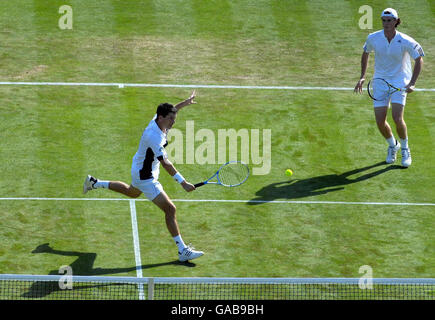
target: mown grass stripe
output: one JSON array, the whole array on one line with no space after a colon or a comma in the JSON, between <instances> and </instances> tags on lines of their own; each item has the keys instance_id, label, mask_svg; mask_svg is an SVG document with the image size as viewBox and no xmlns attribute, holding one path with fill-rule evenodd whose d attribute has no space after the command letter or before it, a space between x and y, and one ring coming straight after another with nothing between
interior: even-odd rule
<instances>
[{"instance_id":1,"label":"mown grass stripe","mask_svg":"<svg viewBox=\"0 0 435 320\"><path fill-rule=\"evenodd\" d=\"M280 90L314 90L337 91L352 91L355 89L351 87L316 86L275 86L235 85L220 85L198 84L163 84L155 83L157 84L149 83L114 83L106 82L108 83L88 82L18 82L2 81L0 85L47 86L114 86L119 88L130 87L140 87L163 88L189 88L196 89L200 88L209 89L235 89ZM435 92L435 88L416 88L415 91L430 92Z\"/></svg>"},{"instance_id":2,"label":"mown grass stripe","mask_svg":"<svg viewBox=\"0 0 435 320\"><path fill-rule=\"evenodd\" d=\"M265 200L240 200L230 199L226 200L222 199L171 199L175 202L209 202L244 203L259 203L282 204L319 204L342 205L369 205L392 206L435 206L435 203L422 203L400 202L359 202L355 201L351 202L343 201L301 201L279 200L273 200L269 201ZM130 199L116 198L53 198L31 197L1 197L0 201L22 200L47 201L130 201ZM150 201L146 199L137 199L134 201Z\"/></svg>"}]
</instances>

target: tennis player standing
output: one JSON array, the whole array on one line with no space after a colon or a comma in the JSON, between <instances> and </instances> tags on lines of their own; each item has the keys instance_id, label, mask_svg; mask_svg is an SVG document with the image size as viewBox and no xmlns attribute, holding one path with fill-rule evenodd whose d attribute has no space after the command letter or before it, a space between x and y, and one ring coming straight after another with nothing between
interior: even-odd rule
<instances>
[{"instance_id":1,"label":"tennis player standing","mask_svg":"<svg viewBox=\"0 0 435 320\"><path fill-rule=\"evenodd\" d=\"M174 106L168 103L163 103L158 106L156 114L144 131L140 141L138 150L133 158L131 172L133 182L129 185L120 181L103 181L89 175L86 177L83 188L84 193L94 189L103 188L118 192L132 198L138 198L142 193L165 213L166 225L178 248L179 260L184 261L195 259L203 255L202 251L195 251L193 247L186 246L181 236L176 217L176 207L165 192L162 186L158 181L160 165L188 192L195 190L194 185L186 181L182 175L176 170L172 163L168 160L165 148L167 144L167 134L174 124L179 110L184 107L194 103L195 91L192 94L188 99Z\"/></svg>"},{"instance_id":2,"label":"tennis player standing","mask_svg":"<svg viewBox=\"0 0 435 320\"><path fill-rule=\"evenodd\" d=\"M389 144L386 162L393 163L396 159L397 152L401 147L402 161L402 167L410 167L412 160L408 140L407 126L404 120L404 110L407 94L414 91L415 85L422 68L424 52L421 46L414 39L407 35L396 30L397 27L401 22L396 11L390 7L382 11L381 17L383 26L382 30L369 34L363 48L363 52L361 60L361 75L360 79L356 85L354 91L360 93L362 92L362 86L364 82L368 63L369 53L374 52L375 54L374 78L382 78L393 85L399 88L406 88L406 92L400 91L394 92L390 97L383 101L374 101L374 109L376 121L379 130ZM387 121L387 112L391 101L392 117L395 123L400 142L395 139L390 126ZM414 68L411 72L411 63L410 56L415 60Z\"/></svg>"}]
</instances>

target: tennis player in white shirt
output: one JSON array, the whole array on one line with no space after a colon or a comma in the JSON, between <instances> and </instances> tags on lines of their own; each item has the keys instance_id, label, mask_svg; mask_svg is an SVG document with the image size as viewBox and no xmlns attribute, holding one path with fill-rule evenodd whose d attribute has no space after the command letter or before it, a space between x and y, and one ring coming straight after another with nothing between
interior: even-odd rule
<instances>
[{"instance_id":1,"label":"tennis player in white shirt","mask_svg":"<svg viewBox=\"0 0 435 320\"><path fill-rule=\"evenodd\" d=\"M407 126L404 120L404 110L407 94L414 91L415 85L422 68L424 52L419 43L409 36L396 30L397 26L401 23L397 11L391 8L388 8L382 11L381 17L383 26L383 30L372 33L368 36L363 48L363 52L361 60L361 77L355 87L355 92L362 93L362 87L365 80L365 76L367 68L369 55L373 51L375 54L374 78L383 78L394 86L401 88L407 88L405 92L401 91L397 91L384 101L374 101L374 109L376 121L379 130L389 144L386 162L391 163L395 162L397 153L401 147L402 163L402 167L410 167L412 160L408 140ZM391 101L392 117L395 123L400 142L395 139L391 128L387 121L387 113ZM410 57L415 60L414 68L412 72Z\"/></svg>"},{"instance_id":2,"label":"tennis player in white shirt","mask_svg":"<svg viewBox=\"0 0 435 320\"><path fill-rule=\"evenodd\" d=\"M142 193L165 213L165 219L167 227L178 248L179 260L182 261L192 260L203 255L203 251L197 251L192 247L185 244L181 236L176 216L176 207L165 192L162 186L158 180L160 164L188 193L196 189L193 185L186 181L182 175L176 170L172 163L168 160L165 148L167 144L167 134L174 124L179 110L184 107L194 103L195 90L188 99L174 106L168 103L162 103L158 107L155 115L143 133L139 145L138 150L133 158L131 172L133 182L129 185L120 181L106 181L100 180L90 175L86 177L83 187L83 192L86 193L91 190L101 188L109 189L132 198L138 198Z\"/></svg>"}]
</instances>

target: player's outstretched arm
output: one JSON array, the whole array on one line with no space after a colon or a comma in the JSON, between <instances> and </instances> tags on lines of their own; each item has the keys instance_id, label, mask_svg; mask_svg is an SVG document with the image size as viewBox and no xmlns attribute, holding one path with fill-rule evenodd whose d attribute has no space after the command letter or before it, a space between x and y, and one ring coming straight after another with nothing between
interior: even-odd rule
<instances>
[{"instance_id":1,"label":"player's outstretched arm","mask_svg":"<svg viewBox=\"0 0 435 320\"><path fill-rule=\"evenodd\" d=\"M195 190L195 186L192 184L186 181L184 177L179 173L171 162L166 158L161 158L160 162L162 166L174 179L176 181L181 184L182 187L188 192Z\"/></svg>"},{"instance_id":2,"label":"player's outstretched arm","mask_svg":"<svg viewBox=\"0 0 435 320\"><path fill-rule=\"evenodd\" d=\"M176 105L175 106L175 107L178 111L184 107L189 105L191 104L195 104L196 102L194 99L196 95L196 90L194 90L189 98L181 102Z\"/></svg>"}]
</instances>

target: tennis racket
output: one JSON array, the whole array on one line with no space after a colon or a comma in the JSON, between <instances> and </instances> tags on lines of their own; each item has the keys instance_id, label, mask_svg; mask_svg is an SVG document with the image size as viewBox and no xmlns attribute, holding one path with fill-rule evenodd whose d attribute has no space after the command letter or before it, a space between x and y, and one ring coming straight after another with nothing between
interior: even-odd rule
<instances>
[{"instance_id":1,"label":"tennis racket","mask_svg":"<svg viewBox=\"0 0 435 320\"><path fill-rule=\"evenodd\" d=\"M367 91L369 96L374 100L378 101L382 101L390 97L394 92L401 91L405 91L405 88L398 88L394 86L389 83L384 79L380 78L375 78L371 80L370 80L367 86Z\"/></svg>"},{"instance_id":2,"label":"tennis racket","mask_svg":"<svg viewBox=\"0 0 435 320\"><path fill-rule=\"evenodd\" d=\"M217 172L211 177L205 181L195 184L195 188L208 184L217 184L228 187L233 187L238 186L245 182L249 176L250 172L248 166L242 162L238 161L230 161L221 166ZM216 181L210 181L216 177Z\"/></svg>"}]
</instances>

